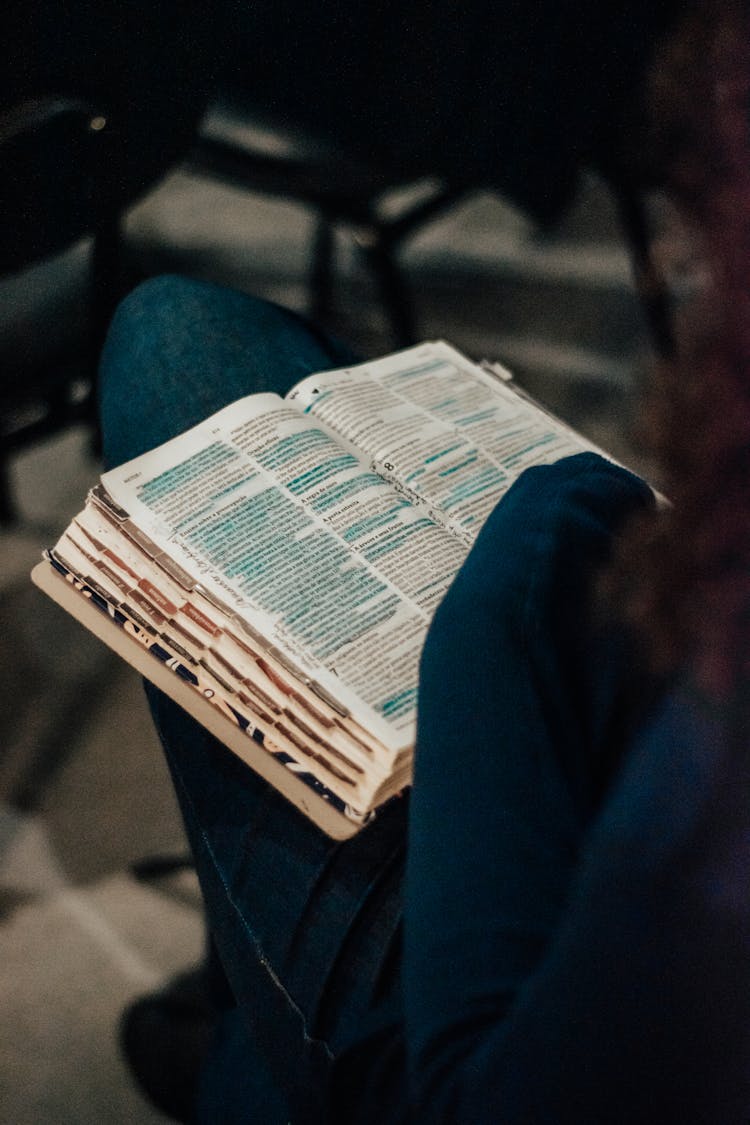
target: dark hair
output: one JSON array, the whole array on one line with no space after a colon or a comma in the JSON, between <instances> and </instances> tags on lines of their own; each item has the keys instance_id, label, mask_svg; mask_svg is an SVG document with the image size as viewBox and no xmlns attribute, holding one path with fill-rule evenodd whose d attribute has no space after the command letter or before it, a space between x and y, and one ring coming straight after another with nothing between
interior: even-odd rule
<instances>
[{"instance_id":1,"label":"dark hair","mask_svg":"<svg viewBox=\"0 0 750 1125\"><path fill-rule=\"evenodd\" d=\"M705 688L724 695L743 673L750 602L750 22L747 2L702 0L673 33L655 61L648 87L649 142L666 191L685 217L708 270L699 296L673 313L670 347L658 362L644 408L644 429L661 471L660 483L674 507L656 519L639 519L623 538L620 555L607 586L645 642L652 667L667 673L691 660Z\"/></svg>"}]
</instances>

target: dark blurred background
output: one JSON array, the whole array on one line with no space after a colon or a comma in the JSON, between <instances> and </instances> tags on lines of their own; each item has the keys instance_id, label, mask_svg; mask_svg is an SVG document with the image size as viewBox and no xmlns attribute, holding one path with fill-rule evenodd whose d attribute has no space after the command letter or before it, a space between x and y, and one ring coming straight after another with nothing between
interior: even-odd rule
<instances>
[{"instance_id":1,"label":"dark blurred background","mask_svg":"<svg viewBox=\"0 0 750 1125\"><path fill-rule=\"evenodd\" d=\"M448 51L440 22L423 21L405 5L384 39L382 9L326 2L303 19L278 5L136 3L13 6L3 17L4 65L0 70L0 637L3 683L0 712L0 1119L15 1122L152 1122L160 1119L133 1090L116 1048L116 1024L125 1003L199 957L203 935L197 890L190 869L141 878L139 860L184 855L185 845L168 781L136 677L31 587L27 572L75 512L98 473L95 361L116 300L141 279L169 270L226 283L307 312L371 356L419 339L444 337L474 356L501 359L534 395L632 465L644 467L632 406L650 351L613 195L593 161L576 179L552 160L561 180L542 189L512 130L500 135L483 93L464 98L465 75L494 62L480 36L459 38ZM522 209L523 171L533 181L531 209Z\"/></svg>"}]
</instances>

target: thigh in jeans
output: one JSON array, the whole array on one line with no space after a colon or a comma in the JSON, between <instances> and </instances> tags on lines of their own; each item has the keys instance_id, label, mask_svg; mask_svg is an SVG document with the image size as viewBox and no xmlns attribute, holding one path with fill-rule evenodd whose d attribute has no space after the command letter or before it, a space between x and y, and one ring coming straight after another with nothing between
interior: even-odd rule
<instances>
[{"instance_id":1,"label":"thigh in jeans","mask_svg":"<svg viewBox=\"0 0 750 1125\"><path fill-rule=\"evenodd\" d=\"M374 1003L398 984L390 954L399 936L407 798L395 798L370 825L348 842L332 841L161 693L150 690L152 710L166 753L194 855L214 942L251 1038L276 1082L300 1113L315 1115L325 1094L329 1069L340 1044L349 1040Z\"/></svg>"},{"instance_id":2,"label":"thigh in jeans","mask_svg":"<svg viewBox=\"0 0 750 1125\"><path fill-rule=\"evenodd\" d=\"M336 1046L383 983L381 969L398 929L405 803L397 801L375 825L344 845L329 840L169 700L148 687L149 701L164 745L192 845L206 903L210 929L234 993L256 1040L281 1071L280 1086L297 1086L309 1103L311 1090L320 1089ZM105 454L109 464L121 463L173 436L242 395L262 391L283 392L308 373L355 361L346 347L328 339L293 313L240 293L172 276L145 283L123 303L114 320L103 356L101 393Z\"/></svg>"}]
</instances>

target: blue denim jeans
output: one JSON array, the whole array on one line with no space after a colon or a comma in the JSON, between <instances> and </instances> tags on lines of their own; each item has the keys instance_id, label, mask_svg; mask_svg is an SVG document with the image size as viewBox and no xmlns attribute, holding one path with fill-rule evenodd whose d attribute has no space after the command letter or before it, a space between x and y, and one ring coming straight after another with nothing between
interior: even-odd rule
<instances>
[{"instance_id":1,"label":"blue denim jeans","mask_svg":"<svg viewBox=\"0 0 750 1125\"><path fill-rule=\"evenodd\" d=\"M417 1100L416 1120L428 1120L429 1088L406 1072L415 1065L430 1076L436 1038L442 1034L447 980L481 1033L488 1019L501 1025L523 986L545 959L566 907L584 845L638 718L646 690L624 633L599 624L589 605L593 576L609 555L614 531L629 512L649 499L643 482L597 457L584 455L524 474L493 513L432 625L423 657L415 789L411 800L397 799L350 842L333 843L162 694L149 689L149 700L174 780L205 900L208 924L237 1005L223 1026L204 1086L199 1116L208 1121L308 1121L401 1120L410 1097ZM105 456L117 464L165 440L244 393L285 389L312 370L350 363L351 353L288 312L238 293L173 277L148 282L127 299L115 318L104 353L101 391ZM363 1105L368 1076L378 1070L374 1052L388 1042L390 1100ZM487 1090L487 1121L499 1121Z\"/></svg>"},{"instance_id":2,"label":"blue denim jeans","mask_svg":"<svg viewBox=\"0 0 750 1125\"><path fill-rule=\"evenodd\" d=\"M220 1038L227 1058L251 1029L243 1071L234 1073L234 1095L227 1086L224 1059L208 1070L222 1071L220 1098L225 1121L234 1096L240 1117L249 1095L266 1106L264 1121L288 1120L286 1108L273 1092L277 1088L314 1120L319 1119L330 1061L339 1043L352 1035L363 1012L395 987L407 800L394 801L372 827L346 844L335 844L168 699L147 684L148 698L170 767L204 895L211 936L239 1007L247 1017L242 1026L230 1012ZM263 391L284 392L307 373L353 362L354 354L290 312L233 291L172 276L148 281L123 303L111 328L101 364L101 404L106 464L117 465L170 438L243 395ZM254 1042L263 1046L255 1068L246 1060ZM210 1089L203 1101L216 1102Z\"/></svg>"}]
</instances>

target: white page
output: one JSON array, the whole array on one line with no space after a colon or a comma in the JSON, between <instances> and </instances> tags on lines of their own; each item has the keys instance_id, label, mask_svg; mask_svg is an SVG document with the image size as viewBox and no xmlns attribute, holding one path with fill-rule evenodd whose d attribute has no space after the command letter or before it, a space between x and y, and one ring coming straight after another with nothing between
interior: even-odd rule
<instances>
[{"instance_id":1,"label":"white page","mask_svg":"<svg viewBox=\"0 0 750 1125\"><path fill-rule=\"evenodd\" d=\"M367 364L307 377L287 397L302 410L324 421L368 456L372 470L400 484L406 496L417 502L426 501L433 516L446 524L469 545L502 495L523 470L594 446L442 341L424 344Z\"/></svg>"},{"instance_id":2,"label":"white page","mask_svg":"<svg viewBox=\"0 0 750 1125\"><path fill-rule=\"evenodd\" d=\"M151 539L197 581L246 620L300 670L345 705L356 719L395 751L413 741L419 656L429 618L465 555L465 547L401 497L315 420L269 394L242 399L166 445L102 476L109 494Z\"/></svg>"}]
</instances>

